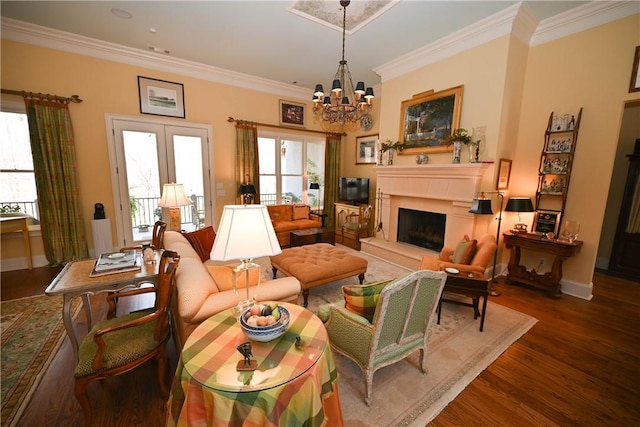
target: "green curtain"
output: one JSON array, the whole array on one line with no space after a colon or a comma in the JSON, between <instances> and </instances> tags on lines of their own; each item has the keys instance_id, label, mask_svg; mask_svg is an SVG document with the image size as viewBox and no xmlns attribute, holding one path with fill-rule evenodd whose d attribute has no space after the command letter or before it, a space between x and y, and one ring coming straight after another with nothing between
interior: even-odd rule
<instances>
[{"instance_id":1,"label":"green curtain","mask_svg":"<svg viewBox=\"0 0 640 427\"><path fill-rule=\"evenodd\" d=\"M42 234L45 254L50 266L57 266L75 260L88 258L88 249L84 229L84 224L79 194L78 180L76 171L75 146L69 109L66 103L25 98L36 182Z\"/></svg>"},{"instance_id":2,"label":"green curtain","mask_svg":"<svg viewBox=\"0 0 640 427\"><path fill-rule=\"evenodd\" d=\"M260 203L259 168L257 127L255 123L243 121L236 121L236 186L238 193L238 197L240 197L239 190L241 184L245 183L254 185L257 193L253 203Z\"/></svg>"},{"instance_id":3,"label":"green curtain","mask_svg":"<svg viewBox=\"0 0 640 427\"><path fill-rule=\"evenodd\" d=\"M325 157L325 180L324 203L324 209L323 213L327 215L324 226L331 227L335 226L335 212L334 205L338 200L340 169L340 151L341 135L337 134L327 134L326 140Z\"/></svg>"}]
</instances>

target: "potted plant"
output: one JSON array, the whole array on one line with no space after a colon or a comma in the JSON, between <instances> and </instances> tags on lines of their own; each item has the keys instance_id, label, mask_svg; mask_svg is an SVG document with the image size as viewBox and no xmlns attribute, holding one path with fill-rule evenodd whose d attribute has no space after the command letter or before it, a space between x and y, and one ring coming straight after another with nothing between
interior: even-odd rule
<instances>
[{"instance_id":1,"label":"potted plant","mask_svg":"<svg viewBox=\"0 0 640 427\"><path fill-rule=\"evenodd\" d=\"M380 151L380 165L384 164L382 157L383 153L388 152L386 165L393 165L393 151L401 151L404 147L403 142L397 141L394 142L388 139L381 144Z\"/></svg>"},{"instance_id":2,"label":"potted plant","mask_svg":"<svg viewBox=\"0 0 640 427\"><path fill-rule=\"evenodd\" d=\"M463 128L458 128L453 131L449 137L443 139L441 143L448 146L452 145L454 146L453 153L453 163L460 163L460 155L462 143L463 144L470 147L474 144L471 135L469 135L467 130Z\"/></svg>"}]
</instances>

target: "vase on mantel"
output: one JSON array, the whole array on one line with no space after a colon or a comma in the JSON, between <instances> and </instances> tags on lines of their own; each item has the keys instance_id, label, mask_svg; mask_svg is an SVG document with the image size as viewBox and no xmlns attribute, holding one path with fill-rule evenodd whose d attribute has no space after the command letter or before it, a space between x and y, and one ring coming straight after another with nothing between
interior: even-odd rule
<instances>
[{"instance_id":1,"label":"vase on mantel","mask_svg":"<svg viewBox=\"0 0 640 427\"><path fill-rule=\"evenodd\" d=\"M394 151L396 150L390 149L386 151L387 155L386 165L393 165Z\"/></svg>"},{"instance_id":2,"label":"vase on mantel","mask_svg":"<svg viewBox=\"0 0 640 427\"><path fill-rule=\"evenodd\" d=\"M462 143L458 141L454 141L453 144L453 156L452 163L456 164L460 163L461 155L461 147Z\"/></svg>"}]
</instances>

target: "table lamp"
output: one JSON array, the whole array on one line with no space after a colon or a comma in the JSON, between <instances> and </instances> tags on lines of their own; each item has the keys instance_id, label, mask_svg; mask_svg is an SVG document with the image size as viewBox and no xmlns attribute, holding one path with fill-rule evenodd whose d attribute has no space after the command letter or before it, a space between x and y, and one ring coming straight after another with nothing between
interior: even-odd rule
<instances>
[{"instance_id":1,"label":"table lamp","mask_svg":"<svg viewBox=\"0 0 640 427\"><path fill-rule=\"evenodd\" d=\"M255 194L257 193L256 190L255 186L252 184L242 184L240 185L240 189L239 191L242 196L243 202L243 204L252 204L254 199Z\"/></svg>"},{"instance_id":2,"label":"table lamp","mask_svg":"<svg viewBox=\"0 0 640 427\"><path fill-rule=\"evenodd\" d=\"M240 260L241 264L234 268L233 283L234 292L238 295L237 284L238 276L245 275L246 299L238 302L234 315L239 315L249 306L257 301L258 288L262 274L259 271L258 278L253 297L250 293L249 278L251 269L260 269L259 264L253 263L253 258L276 255L282 252L279 244L266 206L249 204L250 205L228 205L224 206L221 220L209 258L216 261Z\"/></svg>"},{"instance_id":3,"label":"table lamp","mask_svg":"<svg viewBox=\"0 0 640 427\"><path fill-rule=\"evenodd\" d=\"M511 231L518 233L527 233L527 225L522 222L520 216L520 212L534 212L533 204L531 198L525 197L510 197L506 205L505 211L514 212L518 212L518 223L514 224L514 229Z\"/></svg>"},{"instance_id":4,"label":"table lamp","mask_svg":"<svg viewBox=\"0 0 640 427\"><path fill-rule=\"evenodd\" d=\"M498 221L498 225L496 235L496 245L499 246L499 240L503 206L504 196L502 192L497 191L495 192L483 192L479 193L478 197L473 199L471 207L469 211L470 213L484 215L489 215L493 214L491 203L491 199L486 197L487 194L497 194L501 199L499 215L497 219ZM496 264L498 251L497 247L494 256L491 282L495 283ZM489 293L493 296L500 296L500 293L492 286L490 286Z\"/></svg>"},{"instance_id":5,"label":"table lamp","mask_svg":"<svg viewBox=\"0 0 640 427\"><path fill-rule=\"evenodd\" d=\"M182 184L171 183L167 184L164 184L162 196L158 206L162 208L168 208L169 213L168 230L181 231L181 226L180 207L184 206L188 206L192 204L192 201L187 197Z\"/></svg>"}]
</instances>

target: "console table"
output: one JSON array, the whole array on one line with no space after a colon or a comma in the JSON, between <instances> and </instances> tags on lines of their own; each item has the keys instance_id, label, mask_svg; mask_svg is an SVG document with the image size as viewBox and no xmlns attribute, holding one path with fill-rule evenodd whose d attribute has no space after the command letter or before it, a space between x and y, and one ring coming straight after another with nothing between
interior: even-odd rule
<instances>
[{"instance_id":1,"label":"console table","mask_svg":"<svg viewBox=\"0 0 640 427\"><path fill-rule=\"evenodd\" d=\"M530 285L546 290L551 297L558 298L561 294L561 288L560 281L562 277L562 265L565 260L577 254L580 250L583 243L582 241L569 242L543 238L542 236L524 233L503 233L505 249L510 249L510 257L508 265L508 269L507 280L511 282L518 282ZM527 270L526 267L520 264L521 249L536 251L555 256L552 266L551 271L543 274L539 274L534 270Z\"/></svg>"}]
</instances>

